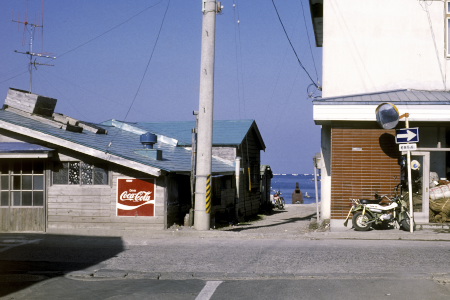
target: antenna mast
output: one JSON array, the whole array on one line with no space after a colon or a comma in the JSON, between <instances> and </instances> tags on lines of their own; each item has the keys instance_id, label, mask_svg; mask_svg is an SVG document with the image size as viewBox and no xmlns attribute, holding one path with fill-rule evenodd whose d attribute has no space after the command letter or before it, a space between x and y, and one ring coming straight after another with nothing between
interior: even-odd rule
<instances>
[{"instance_id":1,"label":"antenna mast","mask_svg":"<svg viewBox=\"0 0 450 300\"><path fill-rule=\"evenodd\" d=\"M25 52L21 52L17 50L15 50L16 53L20 53L23 54L28 55L29 59L29 64L28 68L29 68L30 81L30 86L29 93L32 93L32 81L33 69L34 67L37 71L37 66L54 66L50 64L40 63L39 63L35 57L41 57L45 58L56 59L56 57L51 56L40 53L37 53L33 52L33 42L35 30L37 28L42 28L43 30L43 25L38 25L30 23L27 21L24 22L20 21L12 20L12 21L17 23L24 24L24 25L29 33L30 37L29 42L29 51Z\"/></svg>"}]
</instances>

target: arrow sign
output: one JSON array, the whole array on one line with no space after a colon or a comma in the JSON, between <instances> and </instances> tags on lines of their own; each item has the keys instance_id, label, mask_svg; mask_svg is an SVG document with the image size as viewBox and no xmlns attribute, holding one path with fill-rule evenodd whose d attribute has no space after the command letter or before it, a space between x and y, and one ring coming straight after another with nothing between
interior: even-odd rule
<instances>
[{"instance_id":1,"label":"arrow sign","mask_svg":"<svg viewBox=\"0 0 450 300\"><path fill-rule=\"evenodd\" d=\"M412 128L400 129L396 130L396 142L397 144L406 143L415 143L419 142L419 128L415 127L417 128Z\"/></svg>"}]
</instances>

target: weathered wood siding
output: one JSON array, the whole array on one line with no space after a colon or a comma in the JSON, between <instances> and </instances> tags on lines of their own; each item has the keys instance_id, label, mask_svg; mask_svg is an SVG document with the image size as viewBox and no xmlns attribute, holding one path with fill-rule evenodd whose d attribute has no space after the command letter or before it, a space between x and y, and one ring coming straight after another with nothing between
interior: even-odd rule
<instances>
[{"instance_id":1,"label":"weathered wood siding","mask_svg":"<svg viewBox=\"0 0 450 300\"><path fill-rule=\"evenodd\" d=\"M345 218L351 205L351 198L366 198L373 199L374 193L385 194L390 194L395 186L400 183L401 168L399 162L401 156L395 141L395 130L369 129L358 129L332 128L332 183L331 206L331 218L336 219L341 219Z\"/></svg>"},{"instance_id":2,"label":"weathered wood siding","mask_svg":"<svg viewBox=\"0 0 450 300\"><path fill-rule=\"evenodd\" d=\"M225 223L230 222L236 219L236 215L235 202L236 196L235 181L234 176L228 175L226 176L220 176L212 178L212 196L213 202L212 214L213 222L216 223L224 222Z\"/></svg>"},{"instance_id":3,"label":"weathered wood siding","mask_svg":"<svg viewBox=\"0 0 450 300\"><path fill-rule=\"evenodd\" d=\"M8 91L7 96L5 100L5 105L22 110L23 111L34 114L42 115L50 117L53 113L57 102L57 100L52 98L46 97L31 93L30 92L11 88Z\"/></svg>"},{"instance_id":4,"label":"weathered wood siding","mask_svg":"<svg viewBox=\"0 0 450 300\"><path fill-rule=\"evenodd\" d=\"M117 216L116 201L117 203L117 178L151 178L151 176L145 174L133 173L125 174L116 170L111 170L109 176L110 185L86 185L82 186L74 185L50 185L48 189L48 232L69 233L79 232L90 233L118 233L126 231L131 231L151 229L164 229L166 226L166 180L164 177L156 178L155 183L155 217L131 217Z\"/></svg>"},{"instance_id":5,"label":"weathered wood siding","mask_svg":"<svg viewBox=\"0 0 450 300\"><path fill-rule=\"evenodd\" d=\"M219 157L226 160L233 162L236 158L236 148L232 147L213 147L212 150L212 155L215 156Z\"/></svg>"},{"instance_id":6,"label":"weathered wood siding","mask_svg":"<svg viewBox=\"0 0 450 300\"><path fill-rule=\"evenodd\" d=\"M240 197L238 205L238 215L240 218L255 215L260 211L261 204L260 181L260 149L257 142L257 138L254 132L250 131L237 152L237 156L241 156L241 168L243 168L243 172L241 173L240 186Z\"/></svg>"},{"instance_id":7,"label":"weathered wood siding","mask_svg":"<svg viewBox=\"0 0 450 300\"><path fill-rule=\"evenodd\" d=\"M38 231L43 232L45 229L45 207L0 207L0 232L9 232L32 231Z\"/></svg>"}]
</instances>

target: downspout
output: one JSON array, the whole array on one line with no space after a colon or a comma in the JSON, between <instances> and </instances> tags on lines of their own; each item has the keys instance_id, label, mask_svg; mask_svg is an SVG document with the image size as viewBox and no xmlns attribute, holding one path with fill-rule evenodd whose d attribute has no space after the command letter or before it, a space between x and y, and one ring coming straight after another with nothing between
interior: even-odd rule
<instances>
[{"instance_id":1,"label":"downspout","mask_svg":"<svg viewBox=\"0 0 450 300\"><path fill-rule=\"evenodd\" d=\"M235 206L235 214L236 220L238 220L239 214L240 193L240 175L241 161L241 157L237 156L235 159L235 179L236 187Z\"/></svg>"}]
</instances>

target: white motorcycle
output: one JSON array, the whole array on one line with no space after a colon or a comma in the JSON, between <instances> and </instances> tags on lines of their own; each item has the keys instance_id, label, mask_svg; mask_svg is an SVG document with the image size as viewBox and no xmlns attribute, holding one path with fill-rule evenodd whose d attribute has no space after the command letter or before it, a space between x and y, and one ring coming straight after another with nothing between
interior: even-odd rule
<instances>
[{"instance_id":1,"label":"white motorcycle","mask_svg":"<svg viewBox=\"0 0 450 300\"><path fill-rule=\"evenodd\" d=\"M381 196L375 195L376 200L364 199L352 199L353 204L344 223L346 227L351 214L353 214L352 223L356 231L367 231L374 225L378 225L384 227L392 226L396 223L405 231L410 231L410 216L408 210L408 204L403 195L399 193L400 184L396 186L394 196L390 197L386 195Z\"/></svg>"}]
</instances>

